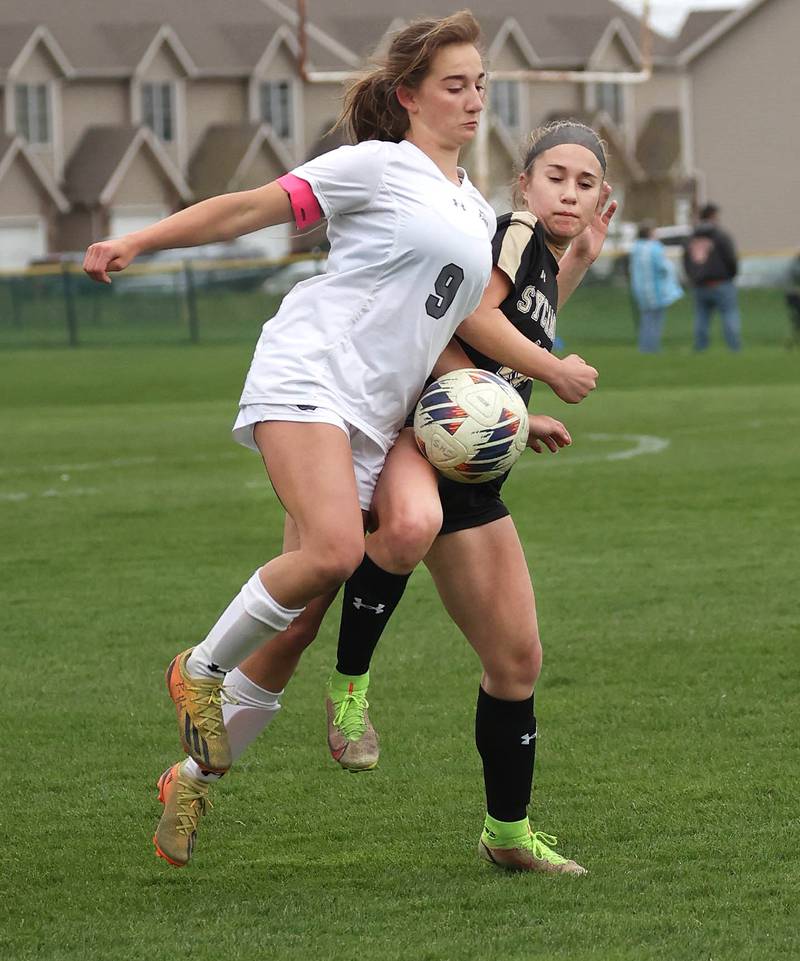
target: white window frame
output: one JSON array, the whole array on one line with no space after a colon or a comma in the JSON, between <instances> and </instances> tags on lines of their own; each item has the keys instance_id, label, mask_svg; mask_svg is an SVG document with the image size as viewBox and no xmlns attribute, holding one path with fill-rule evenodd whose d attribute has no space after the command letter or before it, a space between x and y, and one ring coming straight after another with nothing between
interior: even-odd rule
<instances>
[{"instance_id":1,"label":"white window frame","mask_svg":"<svg viewBox=\"0 0 800 961\"><path fill-rule=\"evenodd\" d=\"M595 109L604 111L620 129L625 129L627 108L625 85L613 82L606 82L594 84L594 105ZM604 91L612 91L616 105L615 109L609 109L604 98Z\"/></svg>"},{"instance_id":2,"label":"white window frame","mask_svg":"<svg viewBox=\"0 0 800 961\"><path fill-rule=\"evenodd\" d=\"M38 83L16 84L14 90L14 118L16 133L33 146L53 146L53 101L51 83Z\"/></svg>"},{"instance_id":3,"label":"white window frame","mask_svg":"<svg viewBox=\"0 0 800 961\"><path fill-rule=\"evenodd\" d=\"M520 131L522 124L522 91L520 82L512 80L496 80L489 83L490 106L492 115L501 121L504 126L511 131Z\"/></svg>"},{"instance_id":4,"label":"white window frame","mask_svg":"<svg viewBox=\"0 0 800 961\"><path fill-rule=\"evenodd\" d=\"M149 127L160 141L166 144L175 144L178 140L178 101L176 85L173 81L143 81L140 86L141 117L143 125ZM148 111L147 97L150 95L152 110Z\"/></svg>"},{"instance_id":5,"label":"white window frame","mask_svg":"<svg viewBox=\"0 0 800 961\"><path fill-rule=\"evenodd\" d=\"M276 137L285 142L290 142L294 139L295 125L295 113L294 109L295 95L294 84L289 78L259 80L257 96L258 115L260 122L268 124L272 129ZM286 98L285 102L281 103L281 91L285 91Z\"/></svg>"}]
</instances>

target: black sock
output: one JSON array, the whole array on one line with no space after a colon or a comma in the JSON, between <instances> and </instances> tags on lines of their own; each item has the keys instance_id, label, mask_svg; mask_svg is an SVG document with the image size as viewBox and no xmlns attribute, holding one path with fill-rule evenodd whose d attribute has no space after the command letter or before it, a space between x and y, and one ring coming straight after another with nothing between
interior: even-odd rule
<instances>
[{"instance_id":1,"label":"black sock","mask_svg":"<svg viewBox=\"0 0 800 961\"><path fill-rule=\"evenodd\" d=\"M483 763L488 814L499 821L519 821L526 817L531 794L535 756L536 736L536 725L533 696L521 701L505 701L490 696L480 686L477 703L475 729L476 744Z\"/></svg>"},{"instance_id":2,"label":"black sock","mask_svg":"<svg viewBox=\"0 0 800 961\"><path fill-rule=\"evenodd\" d=\"M393 612L403 595L410 574L393 574L378 567L366 553L362 563L345 584L337 652L337 671L349 675L361 675L368 671L374 650Z\"/></svg>"}]
</instances>

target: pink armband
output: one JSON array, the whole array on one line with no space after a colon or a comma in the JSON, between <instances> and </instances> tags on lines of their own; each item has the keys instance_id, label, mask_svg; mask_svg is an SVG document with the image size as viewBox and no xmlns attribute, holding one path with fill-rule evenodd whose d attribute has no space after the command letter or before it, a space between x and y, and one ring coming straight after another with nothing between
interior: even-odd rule
<instances>
[{"instance_id":1,"label":"pink armband","mask_svg":"<svg viewBox=\"0 0 800 961\"><path fill-rule=\"evenodd\" d=\"M324 214L317 200L309 183L291 173L288 173L277 179L278 183L288 194L294 215L296 226L300 229L312 226L324 218Z\"/></svg>"}]
</instances>

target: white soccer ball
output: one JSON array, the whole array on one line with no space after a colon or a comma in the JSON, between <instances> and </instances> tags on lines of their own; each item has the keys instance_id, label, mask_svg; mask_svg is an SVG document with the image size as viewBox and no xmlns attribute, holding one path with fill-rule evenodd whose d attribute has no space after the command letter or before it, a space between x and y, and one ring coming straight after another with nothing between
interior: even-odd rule
<instances>
[{"instance_id":1,"label":"white soccer ball","mask_svg":"<svg viewBox=\"0 0 800 961\"><path fill-rule=\"evenodd\" d=\"M460 369L441 376L426 389L417 406L414 418L415 438L420 451L444 476L459 482L473 484L489 481L507 472L526 448L528 437L528 412L516 389L497 375L480 369Z\"/></svg>"}]
</instances>

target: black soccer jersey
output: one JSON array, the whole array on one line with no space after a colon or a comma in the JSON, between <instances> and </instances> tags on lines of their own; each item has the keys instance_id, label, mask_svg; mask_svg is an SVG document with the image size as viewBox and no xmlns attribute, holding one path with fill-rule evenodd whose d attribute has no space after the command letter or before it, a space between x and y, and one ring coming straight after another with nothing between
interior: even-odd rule
<instances>
[{"instance_id":1,"label":"black soccer jersey","mask_svg":"<svg viewBox=\"0 0 800 961\"><path fill-rule=\"evenodd\" d=\"M525 210L501 215L497 221L497 229L492 242L493 264L507 276L511 284L510 292L500 306L501 311L516 328L532 341L550 351L554 343L558 296L557 277L559 264L546 245L543 227L534 215ZM485 356L459 338L459 342L475 367L496 373L516 387L527 405L531 397L532 379Z\"/></svg>"}]
</instances>

